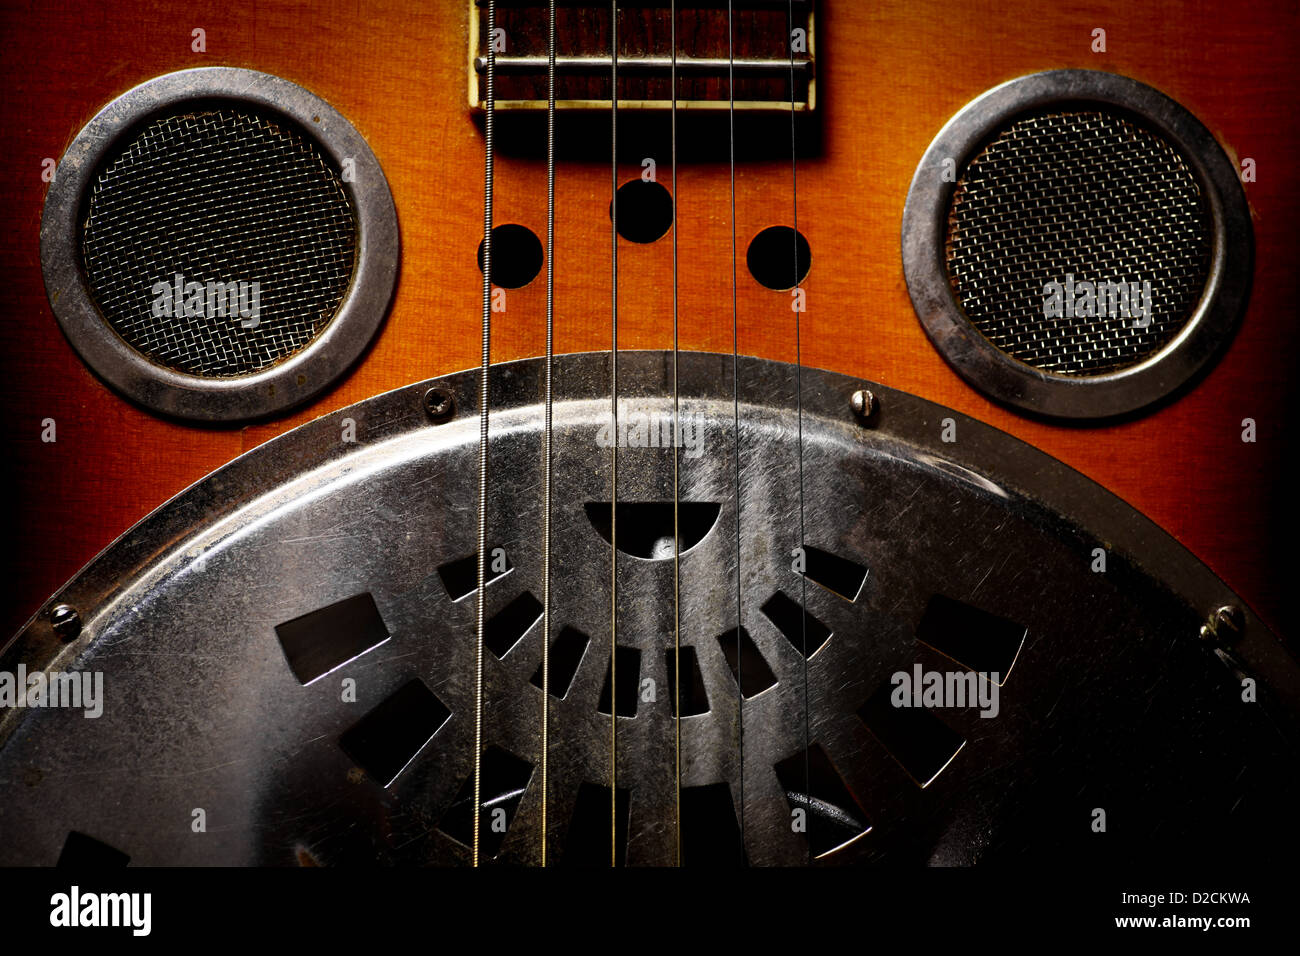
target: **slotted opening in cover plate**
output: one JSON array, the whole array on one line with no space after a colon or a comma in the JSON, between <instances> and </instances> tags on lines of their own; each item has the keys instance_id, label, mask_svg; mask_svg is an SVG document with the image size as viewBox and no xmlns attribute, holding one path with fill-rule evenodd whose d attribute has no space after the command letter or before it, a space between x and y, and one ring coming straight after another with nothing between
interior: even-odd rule
<instances>
[{"instance_id":1,"label":"slotted opening in cover plate","mask_svg":"<svg viewBox=\"0 0 1300 956\"><path fill-rule=\"evenodd\" d=\"M895 688L891 683L880 687L858 711L858 715L891 755L919 786L927 787L958 753L965 744L966 740L926 707L911 706L910 700L905 706L896 706L893 699Z\"/></svg>"},{"instance_id":2,"label":"slotted opening in cover plate","mask_svg":"<svg viewBox=\"0 0 1300 956\"><path fill-rule=\"evenodd\" d=\"M635 717L638 709L640 689L640 675L641 653L639 649L620 645L616 649L616 655L611 665L607 669L598 707L599 712L607 715L611 713L612 699L619 717ZM611 685L615 692L611 697Z\"/></svg>"},{"instance_id":3,"label":"slotted opening in cover plate","mask_svg":"<svg viewBox=\"0 0 1300 956\"><path fill-rule=\"evenodd\" d=\"M867 568L849 559L810 545L805 545L806 577L824 588L851 602L856 601L869 574Z\"/></svg>"},{"instance_id":4,"label":"slotted opening in cover plate","mask_svg":"<svg viewBox=\"0 0 1300 956\"><path fill-rule=\"evenodd\" d=\"M746 629L742 627L730 629L717 637L731 672L745 698L751 698L776 685L777 680L766 660Z\"/></svg>"},{"instance_id":5,"label":"slotted opening in cover plate","mask_svg":"<svg viewBox=\"0 0 1300 956\"><path fill-rule=\"evenodd\" d=\"M511 823L532 777L534 767L529 762L494 745L486 748L480 762L480 797L479 836L480 852L490 858L496 856L507 835ZM471 774L463 783L455 798L438 825L439 830L463 845L470 846L473 840L473 807L474 779Z\"/></svg>"},{"instance_id":6,"label":"slotted opening in cover plate","mask_svg":"<svg viewBox=\"0 0 1300 956\"><path fill-rule=\"evenodd\" d=\"M685 866L718 867L745 865L745 851L730 787L726 782L714 784L681 788L681 863Z\"/></svg>"},{"instance_id":7,"label":"slotted opening in cover plate","mask_svg":"<svg viewBox=\"0 0 1300 956\"><path fill-rule=\"evenodd\" d=\"M340 746L374 780L382 786L389 786L450 718L451 712L425 685L421 679L417 678L408 682L368 713L340 736Z\"/></svg>"},{"instance_id":8,"label":"slotted opening in cover plate","mask_svg":"<svg viewBox=\"0 0 1300 956\"><path fill-rule=\"evenodd\" d=\"M762 612L786 638L794 649L805 657L811 658L832 636L831 630L809 611L783 592L777 591L761 607Z\"/></svg>"},{"instance_id":9,"label":"slotted opening in cover plate","mask_svg":"<svg viewBox=\"0 0 1300 956\"><path fill-rule=\"evenodd\" d=\"M549 673L549 690L552 696L563 700L567 695L590 642L590 637L575 628L565 626L552 643L548 661ZM529 682L540 689L543 685L543 674L541 662Z\"/></svg>"},{"instance_id":10,"label":"slotted opening in cover plate","mask_svg":"<svg viewBox=\"0 0 1300 956\"><path fill-rule=\"evenodd\" d=\"M540 620L543 614L543 605L531 592L524 592L491 617L484 625L484 643L497 658L504 658L528 631Z\"/></svg>"},{"instance_id":11,"label":"slotted opening in cover plate","mask_svg":"<svg viewBox=\"0 0 1300 956\"><path fill-rule=\"evenodd\" d=\"M1003 684L1019 654L1027 633L1027 628L1013 621L944 595L936 594L930 600L917 627L917 639L968 668L982 674L988 674L995 683Z\"/></svg>"},{"instance_id":12,"label":"slotted opening in cover plate","mask_svg":"<svg viewBox=\"0 0 1300 956\"><path fill-rule=\"evenodd\" d=\"M130 857L125 853L95 838L78 831L70 831L67 836L57 862L56 867L80 870L112 869L124 867L129 863Z\"/></svg>"},{"instance_id":13,"label":"slotted opening in cover plate","mask_svg":"<svg viewBox=\"0 0 1300 956\"><path fill-rule=\"evenodd\" d=\"M707 713L710 708L703 678L694 648L688 645L680 647L680 657L676 649L666 650L665 656L670 698L673 716L678 716L678 707L680 701L681 716L695 716ZM677 683L678 669L681 676L681 687L679 695Z\"/></svg>"},{"instance_id":14,"label":"slotted opening in cover plate","mask_svg":"<svg viewBox=\"0 0 1300 956\"><path fill-rule=\"evenodd\" d=\"M371 594L363 593L334 603L275 626L275 630L290 668L301 684L307 685L386 642L390 635Z\"/></svg>"},{"instance_id":15,"label":"slotted opening in cover plate","mask_svg":"<svg viewBox=\"0 0 1300 956\"><path fill-rule=\"evenodd\" d=\"M821 857L860 837L871 829L866 814L851 793L828 756L819 744L814 743L811 747L777 763L775 770L793 814L804 813L802 822L813 857Z\"/></svg>"},{"instance_id":16,"label":"slotted opening in cover plate","mask_svg":"<svg viewBox=\"0 0 1300 956\"><path fill-rule=\"evenodd\" d=\"M454 601L459 601L477 592L477 568L478 552L466 556L446 563L438 567L438 573L449 596ZM485 567L485 583L489 585L514 570L507 553L502 548L491 548Z\"/></svg>"},{"instance_id":17,"label":"slotted opening in cover plate","mask_svg":"<svg viewBox=\"0 0 1300 956\"><path fill-rule=\"evenodd\" d=\"M614 536L614 517L617 516L617 545L620 552L638 558L658 560L672 558L674 550L674 503L670 501L618 501L617 510L607 502L587 502L585 512L592 526L608 544ZM683 554L699 544L714 526L722 506L714 502L680 501L676 507L676 520Z\"/></svg>"},{"instance_id":18,"label":"slotted opening in cover plate","mask_svg":"<svg viewBox=\"0 0 1300 956\"><path fill-rule=\"evenodd\" d=\"M579 787L561 861L564 865L594 867L623 866L627 860L630 795L626 788L618 787L615 796L611 798L611 789L605 785L582 781Z\"/></svg>"}]
</instances>

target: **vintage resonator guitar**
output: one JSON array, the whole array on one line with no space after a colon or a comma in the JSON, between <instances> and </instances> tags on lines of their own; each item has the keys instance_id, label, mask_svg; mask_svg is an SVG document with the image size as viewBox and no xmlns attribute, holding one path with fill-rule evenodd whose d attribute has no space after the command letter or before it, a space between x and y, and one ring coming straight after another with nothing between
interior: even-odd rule
<instances>
[{"instance_id":1,"label":"vintage resonator guitar","mask_svg":"<svg viewBox=\"0 0 1300 956\"><path fill-rule=\"evenodd\" d=\"M902 2L378 2L357 10L273 0L239 15L223 7L77 6L10 22L6 82L5 380L12 494L7 642L0 657L0 864L321 864L727 865L1105 863L1232 857L1295 847L1297 681L1283 460L1295 348L1296 85L1285 82L1300 30L1290 6L1069 5Z\"/></svg>"}]
</instances>

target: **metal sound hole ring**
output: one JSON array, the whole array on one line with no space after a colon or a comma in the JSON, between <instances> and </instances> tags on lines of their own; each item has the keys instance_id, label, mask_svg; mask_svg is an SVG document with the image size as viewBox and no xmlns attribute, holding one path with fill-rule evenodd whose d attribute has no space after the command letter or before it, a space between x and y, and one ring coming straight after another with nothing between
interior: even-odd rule
<instances>
[{"instance_id":1,"label":"metal sound hole ring","mask_svg":"<svg viewBox=\"0 0 1300 956\"><path fill-rule=\"evenodd\" d=\"M398 237L394 204L379 163L353 126L323 100L286 80L254 71L222 67L187 70L149 80L110 103L79 133L63 158L47 196L40 235L46 288L56 317L78 353L105 382L138 404L165 415L201 421L237 421L273 415L310 399L343 374L363 352L382 322L396 282Z\"/></svg>"},{"instance_id":2,"label":"metal sound hole ring","mask_svg":"<svg viewBox=\"0 0 1300 956\"><path fill-rule=\"evenodd\" d=\"M902 230L904 271L915 309L931 340L955 370L981 391L1006 404L1049 417L1094 419L1130 413L1162 399L1203 371L1229 342L1247 298L1253 261L1253 234L1237 171L1208 130L1184 108L1150 87L1111 73L1063 69L1019 78L989 91L964 108L939 133L919 165L907 198ZM1150 309L1143 315L1109 308L1119 303L1101 292L1091 314L1048 314L1048 290L1060 283L1062 307L1082 293L1084 283L1136 285Z\"/></svg>"}]
</instances>

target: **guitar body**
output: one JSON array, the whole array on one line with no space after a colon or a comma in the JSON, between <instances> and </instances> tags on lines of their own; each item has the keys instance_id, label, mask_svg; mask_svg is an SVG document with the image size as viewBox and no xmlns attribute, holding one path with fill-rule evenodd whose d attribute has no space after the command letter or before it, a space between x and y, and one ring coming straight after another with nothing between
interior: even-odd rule
<instances>
[{"instance_id":1,"label":"guitar body","mask_svg":"<svg viewBox=\"0 0 1300 956\"><path fill-rule=\"evenodd\" d=\"M1286 622L1284 426L1297 345L1293 224L1299 202L1283 171L1296 142L1297 92L1283 83L1300 29L1294 12L1277 3L1228 8L1109 4L1043 9L1020 5L894 3L825 5L817 23L822 144L798 165L797 216L813 252L800 338L802 363L913 392L1012 433L1096 480L1161 525L1210 566L1276 629ZM2 267L10 312L2 328L13 514L6 626L11 633L90 557L163 501L241 453L308 420L385 390L478 364L480 281L474 253L482 215L483 137L464 95L468 11L458 3L374 5L360 18L302 3L259 3L256 16L228 18L220 7L71 9L10 22L7 81L5 206L10 214ZM322 96L356 124L383 165L400 214L402 257L399 285L384 330L350 376L312 404L272 421L236 428L200 428L161 420L107 390L69 348L50 312L38 262L37 229L45 190L40 161L55 157L101 105L139 82L168 71L218 63L283 75ZM1062 66L1126 73L1173 96L1207 124L1231 156L1255 158L1261 174L1247 189L1259 250L1250 302L1239 332L1219 365L1190 393L1148 415L1094 429L1035 421L988 401L953 372L927 340L903 283L898 235L908 184L929 141L960 106L993 85L1023 74ZM556 351L610 349L609 162L599 146L585 160L561 163L556 180ZM731 260L728 165L715 162L678 170L680 345L686 350L731 351ZM788 295L761 287L744 269L744 246L764 227L792 222L791 162L780 157L753 162L737 157L738 351L781 361L795 360L795 324ZM646 245L624 244L620 257L619 348L672 348L672 249L668 239ZM544 142L534 156L498 156L495 221L521 223L544 237L546 206ZM492 331L494 363L544 352L545 290L541 277L509 295ZM209 22L206 54L191 53L191 29ZM1108 29L1107 53L1090 52L1094 25ZM1241 442L1245 417L1257 422L1258 442ZM45 418L57 422L57 443L40 441ZM619 182L639 176L640 163L625 162ZM667 149L656 160L666 175Z\"/></svg>"},{"instance_id":2,"label":"guitar body","mask_svg":"<svg viewBox=\"0 0 1300 956\"><path fill-rule=\"evenodd\" d=\"M1300 204L1291 167L1300 141L1300 91L1288 79L1300 37L1300 16L1291 4L971 3L889 0L869 4L831 1L816 7L816 118L800 125L792 167L789 122L777 116L763 150L735 156L734 194L725 150L703 156L684 140L676 169L676 269L672 238L618 245L617 349L672 350L676 309L680 349L793 363L915 396L1010 434L1095 481L1180 542L1283 639L1295 632L1287 555L1292 538L1285 433L1294 411L1300 274L1295 267ZM228 3L76 5L35 15L6 13L3 204L9 226L0 242L0 282L7 291L0 333L11 510L4 627L12 635L87 562L149 513L223 465L300 426L385 392L479 366L482 275L475 258L483 219L484 127L466 94L471 11L467 3L382 0L355 9L285 0L266 0L233 17ZM216 64L264 71L306 87L344 115L368 142L388 178L400 225L400 272L384 326L348 374L305 405L252 423L198 425L162 417L122 397L88 369L59 328L43 282L39 243L46 158L59 159L82 126L115 96L157 75ZM1258 175L1243 186L1254 231L1254 274L1239 328L1219 360L1192 386L1140 413L1084 425L1028 415L985 397L948 365L920 324L904 276L899 240L905 200L923 153L952 116L987 89L1025 74L1064 68L1109 71L1137 79L1180 102L1206 125L1235 165L1252 158ZM612 348L611 173L609 146L589 118L562 122L555 182L555 353L604 352ZM544 125L514 127L495 159L494 222L523 224L545 240L547 207ZM764 288L745 267L748 242L768 226L796 224L812 249L804 312L793 311L791 292ZM535 358L546 352L545 273L505 293L492 317L492 363ZM648 157L667 186L673 161L668 141L641 157L624 150L615 175L620 184L641 177ZM646 113L628 108L618 120L630 145ZM194 29L205 30L205 52L192 50ZM1106 31L1105 52L1094 52L1096 28ZM474 502L459 503L469 523Z\"/></svg>"},{"instance_id":3,"label":"guitar body","mask_svg":"<svg viewBox=\"0 0 1300 956\"><path fill-rule=\"evenodd\" d=\"M1170 4L1034 9L1035 30L1021 29L1029 13L1017 4L827 4L818 21L823 149L798 165L798 222L814 253L801 329L802 363L904 389L1006 430L1100 482L1178 538L1278 629L1287 616L1282 433L1296 355L1294 236L1297 199L1282 172L1297 143L1295 87L1276 83L1288 70L1297 35L1296 14L1280 5L1217 9ZM2 265L11 318L2 328L15 520L6 624L11 632L97 551L169 497L246 450L322 414L400 385L478 364L479 278L474 251L482 217L482 133L464 99L468 11L459 4L377 4L361 19L301 3L260 3L256 17L225 17L217 7L165 11L72 9L9 23L9 42L28 53L6 61L8 154L3 190L10 223ZM350 117L383 164L402 223L402 272L386 327L351 376L313 404L271 422L240 428L196 428L159 419L111 393L72 352L51 315L40 272L36 232L45 189L39 170L104 103L155 74L215 63L248 67L300 82ZM1068 66L1126 73L1173 96L1203 119L1231 155L1255 158L1262 173L1248 190L1259 252L1249 308L1230 351L1197 388L1154 414L1097 429L1040 423L996 405L961 381L928 342L907 296L897 247L903 203L920 156L949 117L980 92L1018 75ZM561 164L556 177L555 351L610 348L610 168L597 147L585 161ZM682 350L731 351L731 245L727 164L679 168L679 298ZM795 215L789 159L737 159L738 350L788 363L794 359L794 319L788 295L765 289L744 271L744 249L755 233ZM620 251L619 349L672 347L672 243L661 241ZM494 216L546 234L546 168L542 157L499 156ZM510 294L493 330L493 363L540 354L545 348L545 285L540 279ZM212 21L205 55L190 52L190 30L206 21ZM1109 30L1108 53L1091 53L1092 20ZM1245 417L1259 424L1256 445L1241 442ZM47 417L57 422L57 444L39 441ZM619 182L640 175L641 164L624 163Z\"/></svg>"}]
</instances>

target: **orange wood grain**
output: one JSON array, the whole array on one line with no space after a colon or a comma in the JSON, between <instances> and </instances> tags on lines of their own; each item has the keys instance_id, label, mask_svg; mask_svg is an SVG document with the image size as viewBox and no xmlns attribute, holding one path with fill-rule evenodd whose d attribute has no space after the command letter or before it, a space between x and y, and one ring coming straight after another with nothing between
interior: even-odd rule
<instances>
[{"instance_id":1,"label":"orange wood grain","mask_svg":"<svg viewBox=\"0 0 1300 956\"><path fill-rule=\"evenodd\" d=\"M798 223L814 249L802 335L802 361L916 393L1009 431L1091 476L1167 528L1244 596L1273 625L1290 632L1282 473L1296 339L1295 161L1300 104L1291 64L1300 36L1295 4L1072 3L830 0L822 4L817 35L824 148L798 165ZM4 430L11 485L5 630L10 632L93 554L153 508L235 455L310 419L393 387L478 364L479 278L474 259L482 205L482 139L465 106L466 4L458 0L314 5L290 0L172 4L132 1L113 5L29 3L5 9L0 197L7 227L0 236ZM153 75L197 65L237 65L275 73L304 85L339 108L367 138L389 177L403 231L400 282L386 327L352 375L315 403L277 421L240 429L209 429L164 422L116 397L88 372L64 340L46 302L38 259L42 158L58 157L83 123L106 101ZM933 350L914 316L902 277L898 238L904 196L919 158L938 129L962 105L990 86L1018 75L1061 66L1122 72L1161 89L1200 116L1233 156L1256 159L1259 179L1246 187L1255 222L1258 266L1242 330L1225 358L1194 391L1145 418L1097 429L1033 422L986 400L962 382ZM557 188L557 350L609 348L608 152L597 143L590 160L561 166ZM682 348L730 351L732 342L729 190L726 165L682 166L677 193ZM736 175L740 351L786 361L795 357L789 296L758 287L743 267L744 248L760 228L791 221L791 169L786 161L748 162L742 155ZM648 246L620 245L620 347L657 348L671 345L672 244L666 239ZM516 155L497 160L496 221L522 223L545 234L545 165ZM508 310L494 326L494 361L537 355L544 349L544 286L539 282L508 294ZM1241 420L1258 420L1258 443L1240 442ZM1107 53L1089 51L1094 26L1108 31ZM39 441L44 418L57 421L58 443ZM206 54L189 49L194 26L207 32Z\"/></svg>"}]
</instances>

